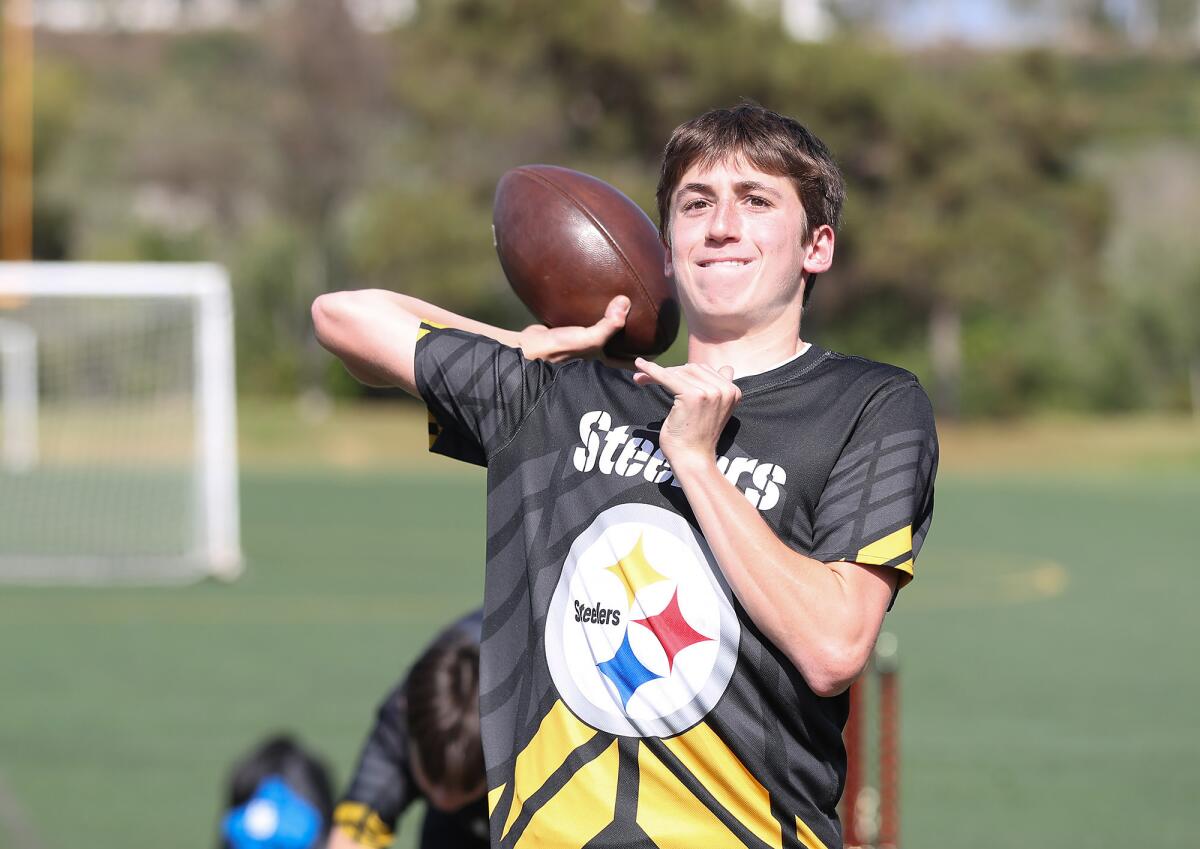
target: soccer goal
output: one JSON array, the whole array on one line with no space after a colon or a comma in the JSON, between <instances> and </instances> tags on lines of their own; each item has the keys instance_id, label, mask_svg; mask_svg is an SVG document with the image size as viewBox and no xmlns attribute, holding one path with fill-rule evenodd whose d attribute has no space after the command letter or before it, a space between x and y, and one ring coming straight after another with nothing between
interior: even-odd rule
<instances>
[{"instance_id":1,"label":"soccer goal","mask_svg":"<svg viewBox=\"0 0 1200 849\"><path fill-rule=\"evenodd\" d=\"M191 581L208 575L233 578L241 571L237 477L232 312L228 280L223 268L202 264L0 263L0 581L28 583L161 583Z\"/></svg>"}]
</instances>

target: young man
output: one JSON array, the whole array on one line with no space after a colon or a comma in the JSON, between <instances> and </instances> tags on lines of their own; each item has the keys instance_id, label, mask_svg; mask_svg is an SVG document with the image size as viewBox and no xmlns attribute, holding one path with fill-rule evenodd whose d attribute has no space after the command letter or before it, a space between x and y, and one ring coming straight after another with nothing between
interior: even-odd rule
<instances>
[{"instance_id":1,"label":"young man","mask_svg":"<svg viewBox=\"0 0 1200 849\"><path fill-rule=\"evenodd\" d=\"M423 797L427 804L419 845L424 849L485 849L488 845L488 815L484 799L484 768L479 725L479 650L483 612L475 610L443 631L420 656L404 680L392 689L378 708L375 723L363 747L356 770L346 794L335 809L329 849L385 849L393 844L395 827L400 815L416 800Z\"/></svg>"},{"instance_id":2,"label":"young man","mask_svg":"<svg viewBox=\"0 0 1200 849\"><path fill-rule=\"evenodd\" d=\"M836 807L845 777L845 755L840 736L849 705L845 690L863 669L891 600L908 577L930 521L937 443L929 402L914 376L900 369L823 350L798 336L806 288L831 265L843 191L841 176L824 145L793 120L746 105L707 113L678 128L667 145L658 192L661 231L689 333L687 365L668 369L640 359L633 375L590 360L546 361L595 350L622 323L624 303L614 302L597 326L515 334L471 322L404 296L374 291L323 296L313 305L318 337L362 381L401 386L424 399L439 427L432 449L487 466L489 475L487 570L480 698L494 846L580 847L841 846Z\"/></svg>"}]
</instances>

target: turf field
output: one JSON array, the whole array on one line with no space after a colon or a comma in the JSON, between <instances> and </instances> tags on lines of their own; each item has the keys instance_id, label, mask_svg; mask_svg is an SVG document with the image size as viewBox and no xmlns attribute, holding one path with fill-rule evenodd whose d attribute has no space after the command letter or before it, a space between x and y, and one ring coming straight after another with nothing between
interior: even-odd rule
<instances>
[{"instance_id":1,"label":"turf field","mask_svg":"<svg viewBox=\"0 0 1200 849\"><path fill-rule=\"evenodd\" d=\"M0 848L211 847L224 772L233 759L269 730L292 729L327 756L343 779L378 699L433 630L478 599L482 582L482 477L418 459L370 471L334 452L303 471L274 453L285 440L251 414L242 481L244 537L250 568L237 584L153 590L0 588ZM902 836L906 849L1080 846L1194 847L1195 801L1200 798L1200 628L1194 608L1200 593L1200 437L1185 428L1175 439L1113 440L1146 448L1129 462L1056 463L1068 449L1045 449L1046 460L1021 467L1008 460L1002 436L950 435L931 539L887 626L901 638L903 700ZM412 816L399 845L410 846ZM1078 452L1081 437L1063 439Z\"/></svg>"}]
</instances>

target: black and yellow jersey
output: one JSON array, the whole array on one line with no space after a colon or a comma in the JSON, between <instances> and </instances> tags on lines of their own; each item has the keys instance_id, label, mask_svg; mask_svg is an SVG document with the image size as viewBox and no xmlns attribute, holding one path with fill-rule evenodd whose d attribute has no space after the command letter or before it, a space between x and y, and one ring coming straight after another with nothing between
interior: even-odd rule
<instances>
[{"instance_id":1,"label":"black and yellow jersey","mask_svg":"<svg viewBox=\"0 0 1200 849\"><path fill-rule=\"evenodd\" d=\"M818 698L786 657L760 633L733 596L658 445L658 431L673 402L664 388L635 386L629 373L581 360L558 364L525 360L519 351L470 333L423 326L417 345L417 386L431 413L431 450L488 466L488 529L481 681L481 706L493 846L550 849L593 847L840 847L836 808L846 774L842 736L849 698ZM906 584L930 522L937 446L929 400L914 377L901 369L812 347L774 370L737 379L743 396L718 444L716 463L790 547L824 562L844 560L896 568Z\"/></svg>"}]
</instances>

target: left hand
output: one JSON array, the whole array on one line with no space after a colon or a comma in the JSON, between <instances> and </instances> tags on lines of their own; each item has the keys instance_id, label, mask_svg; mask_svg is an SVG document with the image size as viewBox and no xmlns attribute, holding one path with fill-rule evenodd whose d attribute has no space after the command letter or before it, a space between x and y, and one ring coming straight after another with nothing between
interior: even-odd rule
<instances>
[{"instance_id":1,"label":"left hand","mask_svg":"<svg viewBox=\"0 0 1200 849\"><path fill-rule=\"evenodd\" d=\"M527 359L541 359L555 363L577 358L603 358L603 347L613 335L623 328L631 306L629 298L622 295L613 298L609 303L603 317L591 326L566 326L550 328L544 325L530 325L520 332L517 345Z\"/></svg>"},{"instance_id":2,"label":"left hand","mask_svg":"<svg viewBox=\"0 0 1200 849\"><path fill-rule=\"evenodd\" d=\"M715 458L717 442L742 394L740 389L732 380L734 370L727 365L717 369L701 364L687 364L675 367L663 367L641 357L634 361L637 369L633 380L640 386L655 384L661 385L674 395L674 404L663 425L660 437L660 447L674 469L696 460L712 462Z\"/></svg>"}]
</instances>

